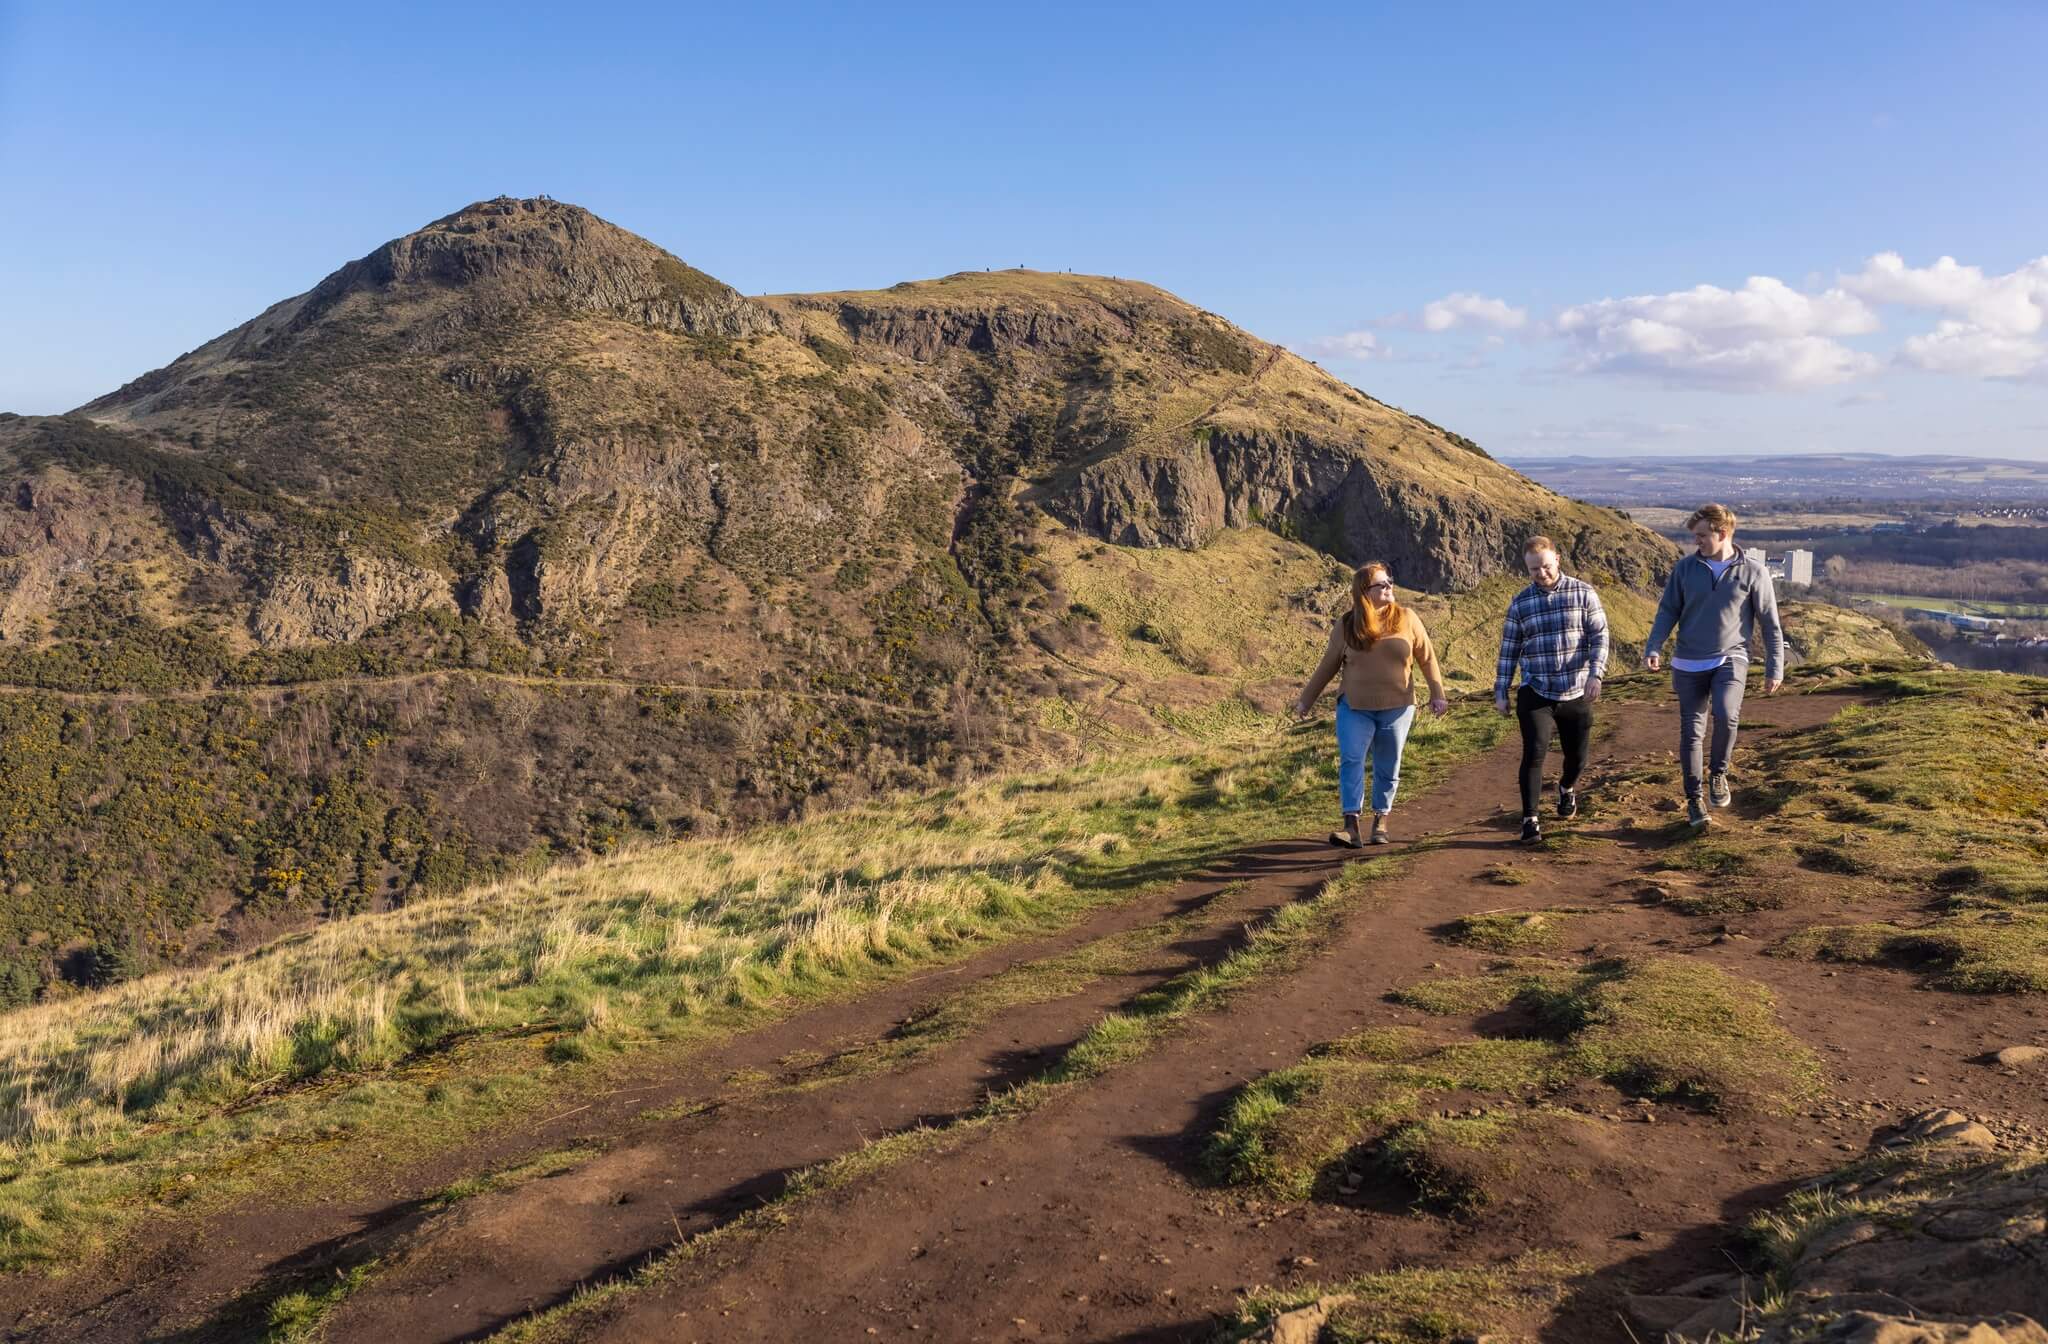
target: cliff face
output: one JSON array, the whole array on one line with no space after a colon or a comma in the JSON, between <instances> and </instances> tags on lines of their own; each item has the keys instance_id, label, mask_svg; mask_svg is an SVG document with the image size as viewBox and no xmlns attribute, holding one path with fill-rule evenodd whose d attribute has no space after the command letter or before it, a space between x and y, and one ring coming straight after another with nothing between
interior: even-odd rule
<instances>
[{"instance_id":1,"label":"cliff face","mask_svg":"<svg viewBox=\"0 0 2048 1344\"><path fill-rule=\"evenodd\" d=\"M1117 545L1198 547L1222 530L1280 522L1348 565L1383 560L1405 585L1433 590L1468 588L1492 573L1515 572L1526 538L1541 533L1556 539L1575 568L1596 570L1633 586L1652 582L1667 561L1664 549L1604 512L1554 498L1504 500L1478 489L1440 489L1380 459L1369 441L1255 430L1243 433L1214 433L1171 452L1123 453L1086 467L1067 489L1047 495L1048 507L1073 524Z\"/></svg>"}]
</instances>

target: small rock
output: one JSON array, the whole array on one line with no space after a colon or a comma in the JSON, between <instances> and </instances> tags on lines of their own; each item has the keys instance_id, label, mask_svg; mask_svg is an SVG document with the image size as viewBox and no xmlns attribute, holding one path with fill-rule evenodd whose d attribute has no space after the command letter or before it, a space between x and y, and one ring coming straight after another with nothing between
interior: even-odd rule
<instances>
[{"instance_id":1,"label":"small rock","mask_svg":"<svg viewBox=\"0 0 2048 1344\"><path fill-rule=\"evenodd\" d=\"M1914 1076L1911 1080L1914 1084L1923 1085L1931 1085L1931 1079L1926 1076Z\"/></svg>"},{"instance_id":2,"label":"small rock","mask_svg":"<svg viewBox=\"0 0 2048 1344\"><path fill-rule=\"evenodd\" d=\"M2048 1055L2048 1050L2038 1046L2026 1045L2014 1045L1998 1050L1993 1057L1996 1063L2007 1068L2019 1068L2039 1061Z\"/></svg>"},{"instance_id":3,"label":"small rock","mask_svg":"<svg viewBox=\"0 0 2048 1344\"><path fill-rule=\"evenodd\" d=\"M1355 1300L1349 1294L1322 1298L1312 1305L1280 1314L1249 1339L1246 1344L1317 1344L1330 1315L1334 1310Z\"/></svg>"}]
</instances>

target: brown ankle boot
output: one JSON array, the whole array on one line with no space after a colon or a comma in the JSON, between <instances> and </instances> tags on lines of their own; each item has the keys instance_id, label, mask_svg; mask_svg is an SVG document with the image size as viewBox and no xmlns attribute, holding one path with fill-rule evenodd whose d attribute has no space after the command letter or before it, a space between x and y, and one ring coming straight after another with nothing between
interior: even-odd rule
<instances>
[{"instance_id":1,"label":"brown ankle boot","mask_svg":"<svg viewBox=\"0 0 2048 1344\"><path fill-rule=\"evenodd\" d=\"M1371 830L1370 843L1375 844L1389 844L1391 838L1387 829L1387 814L1375 814Z\"/></svg>"},{"instance_id":2,"label":"brown ankle boot","mask_svg":"<svg viewBox=\"0 0 2048 1344\"><path fill-rule=\"evenodd\" d=\"M1344 828L1330 833L1329 843L1342 847L1359 848L1361 843L1359 832L1359 815L1347 813L1344 817Z\"/></svg>"}]
</instances>

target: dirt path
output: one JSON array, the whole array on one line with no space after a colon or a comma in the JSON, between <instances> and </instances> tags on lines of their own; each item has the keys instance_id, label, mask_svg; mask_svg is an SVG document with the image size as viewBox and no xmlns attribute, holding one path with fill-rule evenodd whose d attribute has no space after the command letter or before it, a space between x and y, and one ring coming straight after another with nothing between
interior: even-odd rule
<instances>
[{"instance_id":1,"label":"dirt path","mask_svg":"<svg viewBox=\"0 0 2048 1344\"><path fill-rule=\"evenodd\" d=\"M1566 1296L1514 1324L1549 1341L1625 1340L1618 1299L1721 1268L1725 1223L1838 1162L1898 1106L1943 1103L2048 1125L2039 1088L1966 1062L1992 1044L2041 1036L2041 1009L2023 1000L1931 995L1900 1009L1915 980L1901 972L1819 966L1762 955L1784 931L1839 915L1819 874L1802 900L1735 920L1688 917L1639 901L1644 869L1667 839L1590 806L1582 843L1539 852L1511 845L1512 744L1455 769L1443 787L1397 811L1398 834L1434 841L1345 918L1323 952L1176 1034L1149 1055L968 1141L794 1206L782 1226L725 1240L577 1324L574 1337L606 1340L812 1338L1180 1340L1205 1338L1249 1286L1341 1277L1398 1266L1495 1263L1531 1247L1564 1251L1587 1268ZM261 1298L281 1283L371 1261L375 1269L327 1321L327 1340L476 1340L729 1221L779 1192L791 1170L969 1109L986 1090L1040 1071L1104 1012L1183 970L1227 956L1248 923L1315 892L1345 856L1309 841L1238 853L1171 891L1097 914L1075 928L759 1031L683 1063L660 1061L580 1114L441 1159L340 1206L238 1212L143 1244L104 1280L0 1280L0 1324L14 1341L248 1338ZM1481 966L1486 954L1447 945L1430 932L1461 912L1554 904L1584 907L1566 946L1573 955L1651 951L1700 957L1774 989L1784 1023L1824 1054L1832 1097L1804 1114L1725 1119L1667 1106L1655 1126L1625 1122L1613 1090L1588 1084L1567 1100L1602 1121L1573 1152L1537 1156L1484 1214L1459 1219L1416 1212L1397 1194L1369 1185L1352 1200L1274 1205L1206 1182L1198 1158L1222 1108L1240 1085L1360 1026L1406 1023L1449 1036L1471 1029L1388 1003L1388 989ZM1668 705L1613 705L1589 797L1670 765ZM1009 998L930 1050L897 1056L922 1005L956 1003L1033 975L1056 958L1096 957L1095 971ZM573 1146L602 1150L559 1171L444 1205L423 1198L453 1180ZM1821 722L1845 702L1819 695L1752 703L1749 744ZM1503 859L1528 870L1528 884L1506 889L1484 878ZM1735 816L1730 833L1769 822Z\"/></svg>"}]
</instances>

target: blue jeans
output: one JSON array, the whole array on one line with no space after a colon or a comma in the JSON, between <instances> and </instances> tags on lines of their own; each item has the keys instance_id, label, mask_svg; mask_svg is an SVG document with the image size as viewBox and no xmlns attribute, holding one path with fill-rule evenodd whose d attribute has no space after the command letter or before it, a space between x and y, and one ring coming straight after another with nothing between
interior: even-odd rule
<instances>
[{"instance_id":1,"label":"blue jeans","mask_svg":"<svg viewBox=\"0 0 2048 1344\"><path fill-rule=\"evenodd\" d=\"M1415 717L1415 706L1376 710L1353 710L1341 695L1336 703L1336 729L1340 759L1339 781L1342 810L1347 815L1362 813L1364 798L1364 765L1369 755L1373 763L1372 811L1379 814L1390 813L1398 784L1400 761L1405 741Z\"/></svg>"},{"instance_id":2,"label":"blue jeans","mask_svg":"<svg viewBox=\"0 0 2048 1344\"><path fill-rule=\"evenodd\" d=\"M1673 669L1671 674L1680 712L1680 757L1686 798L1695 800L1701 795L1703 763L1714 773L1726 773L1731 765L1744 695L1747 659L1732 657L1718 668L1696 673ZM1711 718L1710 753L1706 750Z\"/></svg>"}]
</instances>

